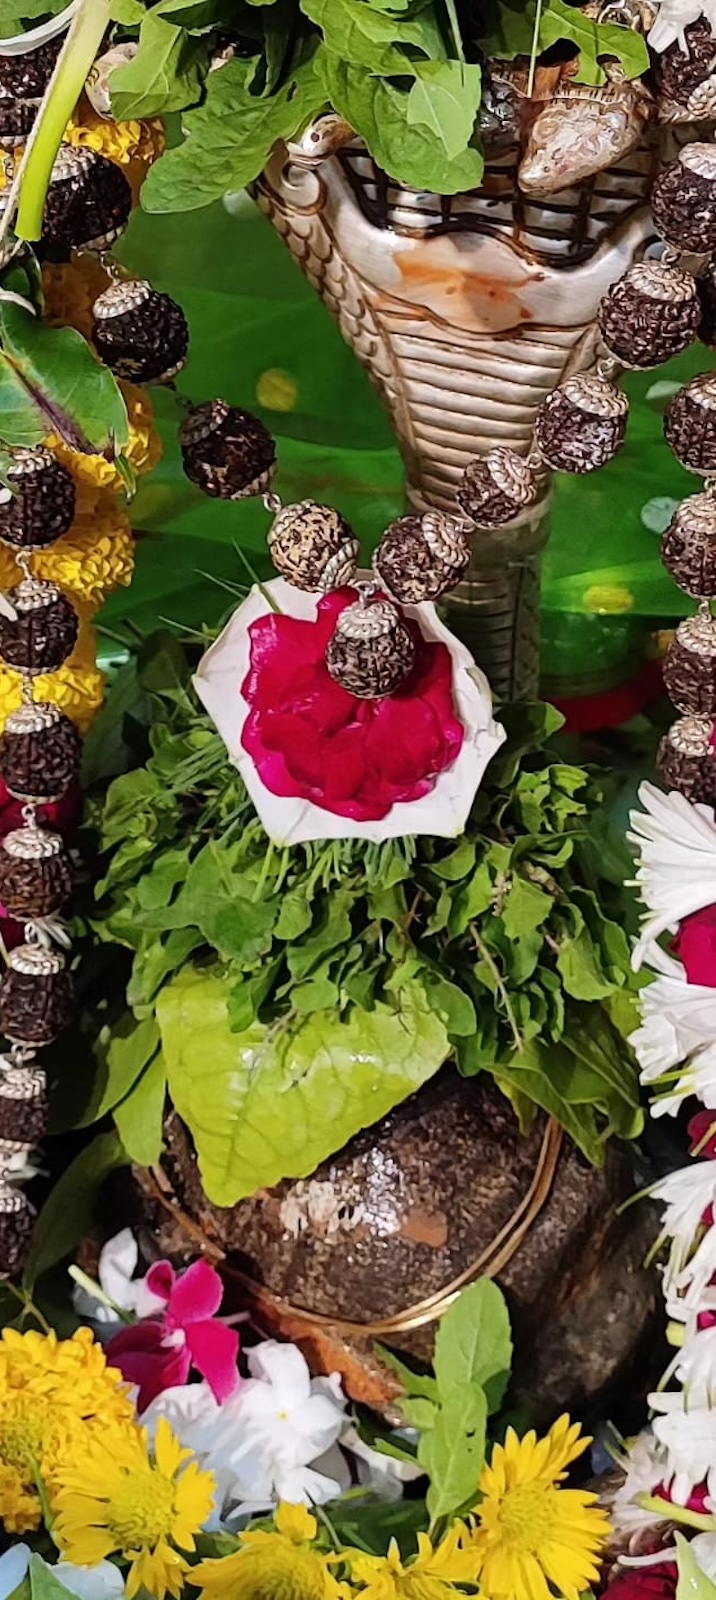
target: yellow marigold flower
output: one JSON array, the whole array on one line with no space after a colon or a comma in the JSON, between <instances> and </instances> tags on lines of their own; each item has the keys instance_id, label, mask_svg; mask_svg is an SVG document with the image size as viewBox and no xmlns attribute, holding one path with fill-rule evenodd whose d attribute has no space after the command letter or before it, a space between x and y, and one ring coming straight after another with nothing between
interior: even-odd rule
<instances>
[{"instance_id":1,"label":"yellow marigold flower","mask_svg":"<svg viewBox=\"0 0 716 1600\"><path fill-rule=\"evenodd\" d=\"M276 1532L249 1532L241 1535L241 1549L227 1557L203 1561L191 1571L191 1583L203 1589L210 1600L268 1600L330 1600L349 1600L351 1592L346 1585L338 1583L330 1572L327 1557L310 1546L317 1533L316 1519L302 1506L282 1504L275 1513Z\"/></svg>"},{"instance_id":2,"label":"yellow marigold flower","mask_svg":"<svg viewBox=\"0 0 716 1600\"><path fill-rule=\"evenodd\" d=\"M157 1600L181 1595L188 1564L183 1553L195 1551L195 1536L211 1515L216 1484L212 1474L201 1470L191 1452L180 1445L166 1418L159 1419L152 1460L145 1430L138 1429L120 1441L94 1439L83 1456L65 1465L58 1478L59 1486L51 1501L55 1518L52 1531L63 1556L73 1564L92 1567L115 1553L130 1563L126 1588L128 1600L144 1589Z\"/></svg>"},{"instance_id":3,"label":"yellow marigold flower","mask_svg":"<svg viewBox=\"0 0 716 1600\"><path fill-rule=\"evenodd\" d=\"M583 1452L591 1440L580 1437L580 1428L564 1414L545 1438L538 1440L533 1430L520 1439L511 1427L507 1432L504 1445L495 1445L490 1464L484 1467L480 1485L483 1498L476 1510L472 1542L479 1559L480 1592L491 1600L552 1600L554 1594L573 1600L599 1578L598 1557L610 1532L609 1523L594 1494L560 1487L570 1464Z\"/></svg>"},{"instance_id":4,"label":"yellow marigold flower","mask_svg":"<svg viewBox=\"0 0 716 1600\"><path fill-rule=\"evenodd\" d=\"M153 407L145 390L124 380L119 385L126 403L129 421L129 437L123 453L139 477L151 471L162 457L162 440L155 428ZM58 435L52 434L46 440L47 447L69 468L79 490L78 509L84 512L89 509L82 491L111 488L115 493L124 493L124 484L116 465L101 454L88 454L73 450Z\"/></svg>"},{"instance_id":5,"label":"yellow marigold flower","mask_svg":"<svg viewBox=\"0 0 716 1600\"><path fill-rule=\"evenodd\" d=\"M84 95L64 135L70 143L92 149L124 167L132 188L136 205L140 187L148 168L164 150L166 143L165 127L160 119L117 121L101 118Z\"/></svg>"},{"instance_id":6,"label":"yellow marigold flower","mask_svg":"<svg viewBox=\"0 0 716 1600\"><path fill-rule=\"evenodd\" d=\"M476 1586L479 1560L464 1523L457 1522L435 1548L427 1534L418 1534L418 1554L404 1564L396 1540L391 1540L386 1557L369 1556L357 1551L344 1552L353 1578L365 1586L361 1591L361 1600L444 1600L457 1594L455 1584Z\"/></svg>"},{"instance_id":7,"label":"yellow marigold flower","mask_svg":"<svg viewBox=\"0 0 716 1600\"><path fill-rule=\"evenodd\" d=\"M97 1434L116 1440L121 1433L135 1429L135 1409L124 1388L120 1372L108 1367L102 1347L96 1344L89 1329L82 1328L69 1340L59 1340L56 1335L6 1329L0 1338L0 1519L9 1533L21 1533L39 1527L43 1515L35 1483L35 1470L38 1465L44 1481L51 1490L60 1461L69 1451L83 1451Z\"/></svg>"},{"instance_id":8,"label":"yellow marigold flower","mask_svg":"<svg viewBox=\"0 0 716 1600\"><path fill-rule=\"evenodd\" d=\"M129 520L115 502L111 518L103 521L91 516L78 516L68 533L34 557L33 570L38 577L52 581L59 586L82 616L90 616L116 588L130 584L134 568L134 543Z\"/></svg>"},{"instance_id":9,"label":"yellow marigold flower","mask_svg":"<svg viewBox=\"0 0 716 1600\"><path fill-rule=\"evenodd\" d=\"M45 303L44 320L52 327L74 327L85 339L90 340L93 324L92 307L97 297L109 285L109 275L96 257L85 253L75 254L69 263L45 263L42 274L42 285Z\"/></svg>"},{"instance_id":10,"label":"yellow marigold flower","mask_svg":"<svg viewBox=\"0 0 716 1600\"><path fill-rule=\"evenodd\" d=\"M57 704L82 732L86 732L103 701L105 677L96 664L96 631L87 624L82 624L74 651L63 666L53 673L38 675L33 681L36 698ZM0 730L4 725L8 715L21 704L23 680L21 674L0 666Z\"/></svg>"}]
</instances>

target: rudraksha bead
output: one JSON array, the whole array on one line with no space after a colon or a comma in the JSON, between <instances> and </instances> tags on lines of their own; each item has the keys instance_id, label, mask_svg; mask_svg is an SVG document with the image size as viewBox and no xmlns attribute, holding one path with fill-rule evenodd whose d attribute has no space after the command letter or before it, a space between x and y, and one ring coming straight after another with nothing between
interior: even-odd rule
<instances>
[{"instance_id":1,"label":"rudraksha bead","mask_svg":"<svg viewBox=\"0 0 716 1600\"><path fill-rule=\"evenodd\" d=\"M149 283L143 280L112 283L94 302L92 339L102 360L118 377L139 383L166 383L181 371L186 362L189 340L188 326L182 308L168 295L154 291Z\"/></svg>"},{"instance_id":2,"label":"rudraksha bead","mask_svg":"<svg viewBox=\"0 0 716 1600\"><path fill-rule=\"evenodd\" d=\"M45 205L42 236L42 242L65 249L105 249L125 230L132 208L132 192L128 180L117 164L88 148L62 144L53 168Z\"/></svg>"},{"instance_id":3,"label":"rudraksha bead","mask_svg":"<svg viewBox=\"0 0 716 1600\"><path fill-rule=\"evenodd\" d=\"M63 39L58 36L35 49L15 55L3 55L0 59L0 90L18 99L34 100L38 105L47 88L54 69Z\"/></svg>"},{"instance_id":4,"label":"rudraksha bead","mask_svg":"<svg viewBox=\"0 0 716 1600\"><path fill-rule=\"evenodd\" d=\"M668 244L680 251L706 253L716 249L716 148L710 143L689 143L682 149L677 159L664 169L655 182L651 196L651 210L655 227Z\"/></svg>"},{"instance_id":5,"label":"rudraksha bead","mask_svg":"<svg viewBox=\"0 0 716 1600\"><path fill-rule=\"evenodd\" d=\"M699 341L709 348L716 348L716 271L713 264L710 264L705 272L697 279L697 288L701 310L701 317L698 333Z\"/></svg>"},{"instance_id":6,"label":"rudraksha bead","mask_svg":"<svg viewBox=\"0 0 716 1600\"><path fill-rule=\"evenodd\" d=\"M373 564L376 577L393 599L403 604L412 604L435 600L458 583L466 571L471 558L471 543L457 520L444 512L436 509L420 514L408 514L398 519L386 530L374 555Z\"/></svg>"},{"instance_id":7,"label":"rudraksha bead","mask_svg":"<svg viewBox=\"0 0 716 1600\"><path fill-rule=\"evenodd\" d=\"M665 567L681 590L694 598L716 598L716 498L706 491L686 498L677 508L662 539L661 556Z\"/></svg>"},{"instance_id":8,"label":"rudraksha bead","mask_svg":"<svg viewBox=\"0 0 716 1600\"><path fill-rule=\"evenodd\" d=\"M622 391L594 373L568 378L543 401L537 413L535 428L535 443L545 461L553 470L583 474L599 469L614 458L624 441L629 403Z\"/></svg>"},{"instance_id":9,"label":"rudraksha bead","mask_svg":"<svg viewBox=\"0 0 716 1600\"><path fill-rule=\"evenodd\" d=\"M45 447L15 449L7 475L7 487L0 488L0 538L11 547L29 549L46 547L66 533L74 520L76 500L75 484L68 470Z\"/></svg>"},{"instance_id":10,"label":"rudraksha bead","mask_svg":"<svg viewBox=\"0 0 716 1600\"><path fill-rule=\"evenodd\" d=\"M512 520L536 500L538 492L538 479L531 463L508 447L497 446L468 464L457 492L457 500L462 509L479 527L490 528L501 526Z\"/></svg>"},{"instance_id":11,"label":"rudraksha bead","mask_svg":"<svg viewBox=\"0 0 716 1600\"><path fill-rule=\"evenodd\" d=\"M182 426L180 433L184 470L188 478L205 493L213 497L238 500L262 494L268 489L275 467L275 441L259 419L247 412L216 399L194 408Z\"/></svg>"},{"instance_id":12,"label":"rudraksha bead","mask_svg":"<svg viewBox=\"0 0 716 1600\"><path fill-rule=\"evenodd\" d=\"M716 623L711 616L697 615L684 620L679 625L664 662L663 673L666 690L675 708L681 713L706 716L712 720L716 717Z\"/></svg>"},{"instance_id":13,"label":"rudraksha bead","mask_svg":"<svg viewBox=\"0 0 716 1600\"><path fill-rule=\"evenodd\" d=\"M637 369L660 365L685 350L695 340L701 316L701 309L695 280L691 274L677 267L647 260L632 266L619 281L612 285L600 305L598 317L602 337L610 353L625 366Z\"/></svg>"},{"instance_id":14,"label":"rudraksha bead","mask_svg":"<svg viewBox=\"0 0 716 1600\"><path fill-rule=\"evenodd\" d=\"M38 109L38 101L17 98L3 90L0 83L0 143L5 150L11 150L25 143L35 121Z\"/></svg>"},{"instance_id":15,"label":"rudraksha bead","mask_svg":"<svg viewBox=\"0 0 716 1600\"><path fill-rule=\"evenodd\" d=\"M0 981L0 1031L12 1042L39 1047L50 1044L70 1023L73 1012L72 985L61 954L37 945L21 945L9 952L5 973Z\"/></svg>"},{"instance_id":16,"label":"rudraksha bead","mask_svg":"<svg viewBox=\"0 0 716 1600\"><path fill-rule=\"evenodd\" d=\"M0 772L10 794L21 800L42 804L58 801L76 779L79 771L82 743L78 730L59 708L49 703L27 702L8 715L0 741Z\"/></svg>"},{"instance_id":17,"label":"rudraksha bead","mask_svg":"<svg viewBox=\"0 0 716 1600\"><path fill-rule=\"evenodd\" d=\"M716 750L713 743L714 723L711 717L689 715L678 718L660 742L657 754L657 769L666 789L677 791L696 803L716 804Z\"/></svg>"},{"instance_id":18,"label":"rudraksha bead","mask_svg":"<svg viewBox=\"0 0 716 1600\"><path fill-rule=\"evenodd\" d=\"M57 911L70 896L73 879L71 864L61 836L57 833L31 825L7 833L0 843L0 899L6 911L18 921L23 922L48 916Z\"/></svg>"},{"instance_id":19,"label":"rudraksha bead","mask_svg":"<svg viewBox=\"0 0 716 1600\"><path fill-rule=\"evenodd\" d=\"M47 1131L48 1111L45 1073L37 1067L11 1067L0 1073L0 1139L9 1140L31 1146L38 1145Z\"/></svg>"},{"instance_id":20,"label":"rudraksha bead","mask_svg":"<svg viewBox=\"0 0 716 1600\"><path fill-rule=\"evenodd\" d=\"M678 460L688 470L705 476L716 472L716 374L704 373L693 378L671 398L664 417L664 431L667 442Z\"/></svg>"},{"instance_id":21,"label":"rudraksha bead","mask_svg":"<svg viewBox=\"0 0 716 1600\"><path fill-rule=\"evenodd\" d=\"M347 521L335 509L310 501L284 506L277 514L268 535L268 548L273 564L282 577L299 589L308 592L326 592L350 583L355 579L360 548L354 533Z\"/></svg>"},{"instance_id":22,"label":"rudraksha bead","mask_svg":"<svg viewBox=\"0 0 716 1600\"><path fill-rule=\"evenodd\" d=\"M662 120L672 122L689 122L716 119L716 45L710 23L704 16L684 28L685 51L676 40L655 60L658 89L660 93L659 114Z\"/></svg>"},{"instance_id":23,"label":"rudraksha bead","mask_svg":"<svg viewBox=\"0 0 716 1600\"><path fill-rule=\"evenodd\" d=\"M34 1220L32 1209L24 1193L7 1182L0 1177L0 1278L12 1277L20 1270L24 1262L33 1230Z\"/></svg>"},{"instance_id":24,"label":"rudraksha bead","mask_svg":"<svg viewBox=\"0 0 716 1600\"><path fill-rule=\"evenodd\" d=\"M0 613L0 658L9 666L31 675L54 671L62 665L74 649L78 632L78 617L69 601L52 582L27 577L10 591L8 597L17 614L14 620Z\"/></svg>"},{"instance_id":25,"label":"rudraksha bead","mask_svg":"<svg viewBox=\"0 0 716 1600\"><path fill-rule=\"evenodd\" d=\"M328 646L326 660L330 676L345 690L356 697L374 699L388 696L397 690L411 671L415 657L415 643L397 608L387 600L371 599L347 606L338 616L335 632Z\"/></svg>"}]
</instances>

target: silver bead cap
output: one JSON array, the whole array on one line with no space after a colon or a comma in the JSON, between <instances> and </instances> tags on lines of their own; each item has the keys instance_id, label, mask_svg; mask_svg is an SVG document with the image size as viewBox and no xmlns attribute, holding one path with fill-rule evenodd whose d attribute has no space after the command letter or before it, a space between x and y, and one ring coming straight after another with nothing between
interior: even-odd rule
<instances>
[{"instance_id":1,"label":"silver bead cap","mask_svg":"<svg viewBox=\"0 0 716 1600\"><path fill-rule=\"evenodd\" d=\"M484 459L490 475L498 490L520 506L527 506L536 498L538 487L533 470L526 460L508 447L497 446L488 451Z\"/></svg>"},{"instance_id":2,"label":"silver bead cap","mask_svg":"<svg viewBox=\"0 0 716 1600\"><path fill-rule=\"evenodd\" d=\"M63 839L58 833L30 826L8 832L2 842L2 847L11 858L21 860L45 860L57 857L63 851Z\"/></svg>"},{"instance_id":3,"label":"silver bead cap","mask_svg":"<svg viewBox=\"0 0 716 1600\"><path fill-rule=\"evenodd\" d=\"M426 545L436 560L450 566L461 563L470 547L459 519L437 509L424 512L421 518L421 526Z\"/></svg>"},{"instance_id":4,"label":"silver bead cap","mask_svg":"<svg viewBox=\"0 0 716 1600\"><path fill-rule=\"evenodd\" d=\"M669 742L675 750L682 754L695 757L701 757L716 754L711 742L714 731L714 723L710 717L696 715L679 718L669 730L668 737Z\"/></svg>"},{"instance_id":5,"label":"silver bead cap","mask_svg":"<svg viewBox=\"0 0 716 1600\"><path fill-rule=\"evenodd\" d=\"M59 708L51 704L43 702L24 702L19 708L8 715L4 730L5 734L20 736L46 731L58 725L63 719L63 715Z\"/></svg>"},{"instance_id":6,"label":"silver bead cap","mask_svg":"<svg viewBox=\"0 0 716 1600\"><path fill-rule=\"evenodd\" d=\"M35 1068L25 1069L17 1067L10 1067L0 1075L0 1100L9 1100L26 1103L43 1098L46 1090L46 1074L41 1069Z\"/></svg>"},{"instance_id":7,"label":"silver bead cap","mask_svg":"<svg viewBox=\"0 0 716 1600\"><path fill-rule=\"evenodd\" d=\"M689 172L710 182L716 182L716 148L713 144L692 142L686 145L680 153L679 159L682 166Z\"/></svg>"},{"instance_id":8,"label":"silver bead cap","mask_svg":"<svg viewBox=\"0 0 716 1600\"><path fill-rule=\"evenodd\" d=\"M30 577L24 579L9 592L9 599L18 612L27 613L40 610L53 604L61 597L61 592L55 583Z\"/></svg>"},{"instance_id":9,"label":"silver bead cap","mask_svg":"<svg viewBox=\"0 0 716 1600\"><path fill-rule=\"evenodd\" d=\"M696 615L685 619L679 624L676 634L676 640L684 649L697 656L706 658L711 657L716 657L716 621L706 616Z\"/></svg>"},{"instance_id":10,"label":"silver bead cap","mask_svg":"<svg viewBox=\"0 0 716 1600\"><path fill-rule=\"evenodd\" d=\"M571 404L593 416L617 420L628 414L629 402L624 392L595 374L579 374L566 379L553 394L564 394Z\"/></svg>"},{"instance_id":11,"label":"silver bead cap","mask_svg":"<svg viewBox=\"0 0 716 1600\"><path fill-rule=\"evenodd\" d=\"M64 958L57 952L38 945L23 944L8 953L8 968L24 975L40 977L56 975L64 970L65 963Z\"/></svg>"},{"instance_id":12,"label":"silver bead cap","mask_svg":"<svg viewBox=\"0 0 716 1600\"><path fill-rule=\"evenodd\" d=\"M369 641L393 633L402 620L397 609L391 602L384 600L375 600L364 604L358 602L348 606L339 615L336 625L336 635L351 641Z\"/></svg>"},{"instance_id":13,"label":"silver bead cap","mask_svg":"<svg viewBox=\"0 0 716 1600\"><path fill-rule=\"evenodd\" d=\"M144 280L137 279L112 284L98 296L93 306L93 315L96 320L102 321L131 312L147 302L154 293L150 284Z\"/></svg>"},{"instance_id":14,"label":"silver bead cap","mask_svg":"<svg viewBox=\"0 0 716 1600\"><path fill-rule=\"evenodd\" d=\"M64 142L60 147L52 169L50 183L67 181L82 176L91 170L96 163L98 158L94 151L85 147L78 147Z\"/></svg>"},{"instance_id":15,"label":"silver bead cap","mask_svg":"<svg viewBox=\"0 0 716 1600\"><path fill-rule=\"evenodd\" d=\"M0 1213L7 1215L16 1215L30 1210L30 1205L24 1193L7 1182L0 1176Z\"/></svg>"},{"instance_id":16,"label":"silver bead cap","mask_svg":"<svg viewBox=\"0 0 716 1600\"><path fill-rule=\"evenodd\" d=\"M215 399L209 405L198 408L186 418L180 429L180 444L185 447L195 445L211 435L226 419L230 412L230 406L222 400Z\"/></svg>"},{"instance_id":17,"label":"silver bead cap","mask_svg":"<svg viewBox=\"0 0 716 1600\"><path fill-rule=\"evenodd\" d=\"M12 479L30 476L47 470L55 464L55 458L50 450L40 446L35 448L18 447L12 453L13 458L8 475Z\"/></svg>"},{"instance_id":18,"label":"silver bead cap","mask_svg":"<svg viewBox=\"0 0 716 1600\"><path fill-rule=\"evenodd\" d=\"M658 261L646 261L635 264L626 274L621 282L647 298L674 305L685 304L695 300L697 293L696 282L691 274L678 267L666 265Z\"/></svg>"},{"instance_id":19,"label":"silver bead cap","mask_svg":"<svg viewBox=\"0 0 716 1600\"><path fill-rule=\"evenodd\" d=\"M716 410L716 374L706 373L697 376L686 385L674 399L678 402L679 398L683 397L706 410Z\"/></svg>"},{"instance_id":20,"label":"silver bead cap","mask_svg":"<svg viewBox=\"0 0 716 1600\"><path fill-rule=\"evenodd\" d=\"M0 1172L9 1161L16 1161L17 1157L32 1151L34 1147L33 1143L26 1140L17 1140L5 1138L0 1138Z\"/></svg>"}]
</instances>

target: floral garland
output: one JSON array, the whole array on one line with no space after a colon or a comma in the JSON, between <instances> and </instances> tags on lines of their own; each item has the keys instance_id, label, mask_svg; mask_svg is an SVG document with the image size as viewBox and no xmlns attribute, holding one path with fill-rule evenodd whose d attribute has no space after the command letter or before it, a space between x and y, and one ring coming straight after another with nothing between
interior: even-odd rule
<instances>
[{"instance_id":1,"label":"floral garland","mask_svg":"<svg viewBox=\"0 0 716 1600\"><path fill-rule=\"evenodd\" d=\"M222 1282L213 1267L200 1259L179 1274L164 1260L137 1278L138 1248L127 1228L102 1248L96 1284L75 1266L75 1309L93 1322L62 1341L50 1332L6 1330L0 1337L0 1519L11 1545L0 1561L0 1596L31 1600L47 1583L57 1600L64 1592L91 1600L176 1599L185 1594L270 1600L447 1600L458 1594L482 1595L485 1600L521 1600L576 1595L596 1580L609 1524L593 1493L563 1485L590 1441L563 1415L544 1438L497 1428L497 1442L485 1442L485 1421L507 1379L498 1369L509 1356L509 1327L500 1291L485 1281L470 1288L445 1317L433 1378L414 1379L423 1395L404 1405L410 1428L391 1434L388 1454L373 1447L349 1413L338 1377L313 1379L298 1347L262 1339L241 1353L237 1319L221 1318ZM429 1478L427 1499L402 1500L403 1485ZM466 1356L477 1317L486 1334L479 1357ZM450 1419L451 1448L431 1444Z\"/></svg>"}]
</instances>

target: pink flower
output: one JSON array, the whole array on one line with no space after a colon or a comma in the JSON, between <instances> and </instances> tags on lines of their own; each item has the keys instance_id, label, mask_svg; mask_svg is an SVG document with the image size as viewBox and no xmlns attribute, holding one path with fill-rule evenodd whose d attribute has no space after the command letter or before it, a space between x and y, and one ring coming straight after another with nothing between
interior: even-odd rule
<instances>
[{"instance_id":1,"label":"pink flower","mask_svg":"<svg viewBox=\"0 0 716 1600\"><path fill-rule=\"evenodd\" d=\"M216 1318L223 1294L223 1286L217 1271L202 1258L177 1277L169 1261L160 1261L149 1270L144 1281L147 1288L167 1304L160 1317L147 1317L120 1331L106 1345L107 1357L139 1391L137 1407L140 1414L163 1390L187 1383L191 1369L195 1368L208 1383L218 1404L227 1399L239 1386L238 1367L239 1335Z\"/></svg>"},{"instance_id":2,"label":"pink flower","mask_svg":"<svg viewBox=\"0 0 716 1600\"><path fill-rule=\"evenodd\" d=\"M671 947L683 963L689 984L716 987L716 905L712 904L699 910L684 918Z\"/></svg>"},{"instance_id":3,"label":"pink flower","mask_svg":"<svg viewBox=\"0 0 716 1600\"><path fill-rule=\"evenodd\" d=\"M695 1114L688 1123L688 1135L691 1142L690 1149L690 1154L704 1158L716 1159L716 1110L705 1109Z\"/></svg>"},{"instance_id":4,"label":"pink flower","mask_svg":"<svg viewBox=\"0 0 716 1600\"><path fill-rule=\"evenodd\" d=\"M265 787L278 796L304 799L338 816L366 822L383 818L395 804L419 799L432 791L438 775L455 764L465 733L453 707L453 669L450 654L444 643L426 640L416 622L403 618L416 644L416 663L408 679L396 694L382 700L360 700L332 681L324 658L340 612L355 600L355 591L344 589L321 598L313 621L270 612L250 623L250 670L240 690L250 709L240 742L255 764Z\"/></svg>"}]
</instances>

